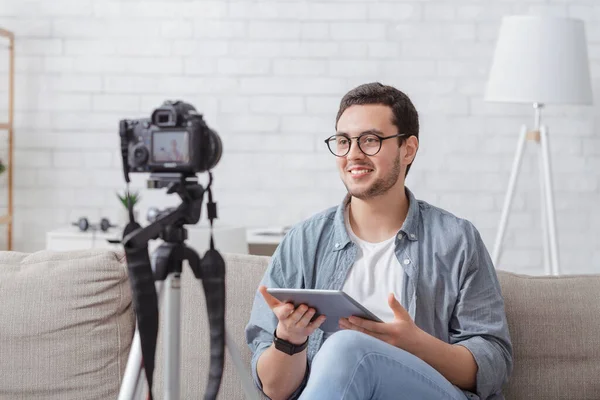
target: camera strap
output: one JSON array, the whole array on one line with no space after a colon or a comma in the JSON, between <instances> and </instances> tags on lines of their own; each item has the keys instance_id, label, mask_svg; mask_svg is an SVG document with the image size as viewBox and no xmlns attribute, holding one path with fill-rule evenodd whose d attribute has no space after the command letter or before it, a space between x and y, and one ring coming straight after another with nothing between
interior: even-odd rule
<instances>
[{"instance_id":1,"label":"camera strap","mask_svg":"<svg viewBox=\"0 0 600 400\"><path fill-rule=\"evenodd\" d=\"M201 261L202 275L203 273L202 283L204 288L210 327L211 357L210 363L209 378L205 393L205 399L215 399L217 395L221 381L224 366L225 334L225 263L221 255L215 248L213 234L213 221L217 216L217 204L213 201L211 188L212 180L212 175L209 171L209 182L206 189L208 193L207 211L207 215L210 222L210 248L205 254Z\"/></svg>"},{"instance_id":2,"label":"camera strap","mask_svg":"<svg viewBox=\"0 0 600 400\"><path fill-rule=\"evenodd\" d=\"M217 213L217 204L213 201L212 192L211 188L213 179L211 171L209 174L209 182L206 189L208 193L207 211L207 215L210 223L210 249L213 250L215 249L214 245L213 234L213 220L218 218Z\"/></svg>"},{"instance_id":3,"label":"camera strap","mask_svg":"<svg viewBox=\"0 0 600 400\"><path fill-rule=\"evenodd\" d=\"M143 366L148 384L148 400L152 400L152 393L153 375L155 364L155 354L159 323L158 314L158 296L156 292L155 282L148 251L147 243L142 247L124 247L126 256L129 280L132 291L132 296L137 322L141 345ZM134 220L133 205L128 201L129 222L124 229L123 238L135 231L141 229L141 225Z\"/></svg>"}]
</instances>

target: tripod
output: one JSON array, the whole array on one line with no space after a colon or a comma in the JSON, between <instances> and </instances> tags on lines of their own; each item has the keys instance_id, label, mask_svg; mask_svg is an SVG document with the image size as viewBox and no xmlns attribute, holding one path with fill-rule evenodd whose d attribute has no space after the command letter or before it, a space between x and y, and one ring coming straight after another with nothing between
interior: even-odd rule
<instances>
[{"instance_id":1,"label":"tripod","mask_svg":"<svg viewBox=\"0 0 600 400\"><path fill-rule=\"evenodd\" d=\"M203 195L205 191L195 178L176 174L159 174L151 176L153 187L168 187L168 194L177 192L183 201L179 207L168 209L158 214L149 226L142 228L133 221L132 209L129 214L131 222L125 229L123 242L125 249L136 311L137 326L118 399L123 400L138 399L144 393L143 370L145 370L150 400L153 377L154 359L158 329L158 294L163 298L165 318L164 347L165 360L164 377L164 400L179 400L179 391L181 279L183 262L187 260L196 279L202 281L209 315L211 348L209 379L204 399L215 399L220 386L224 363L224 348L226 343L249 399L258 399L253 383L232 340L226 338L224 313L225 309L225 263L216 249L211 235L210 248L201 260L194 250L186 246L187 230L183 225L197 223L200 217ZM148 241L159 237L165 241L155 250L151 264L148 256ZM210 221L216 217L216 207L209 190L208 212Z\"/></svg>"}]
</instances>

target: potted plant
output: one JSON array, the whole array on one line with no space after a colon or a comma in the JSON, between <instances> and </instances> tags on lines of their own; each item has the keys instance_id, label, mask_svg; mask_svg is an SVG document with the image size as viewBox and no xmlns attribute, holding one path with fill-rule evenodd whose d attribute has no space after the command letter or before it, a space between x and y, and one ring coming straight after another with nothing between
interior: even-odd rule
<instances>
[{"instance_id":1,"label":"potted plant","mask_svg":"<svg viewBox=\"0 0 600 400\"><path fill-rule=\"evenodd\" d=\"M117 193L117 197L118 197L123 207L120 214L121 216L121 221L124 226L129 222L129 205L130 203L133 210L134 217L137 221L138 212L135 209L135 205L140 202L141 198L140 193L136 191L132 192L128 191L123 194Z\"/></svg>"}]
</instances>

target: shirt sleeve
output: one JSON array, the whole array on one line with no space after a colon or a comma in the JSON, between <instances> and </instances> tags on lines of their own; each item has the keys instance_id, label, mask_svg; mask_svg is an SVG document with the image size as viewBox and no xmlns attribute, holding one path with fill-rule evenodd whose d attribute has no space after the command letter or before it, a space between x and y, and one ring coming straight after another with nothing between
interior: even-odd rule
<instances>
[{"instance_id":1,"label":"shirt sleeve","mask_svg":"<svg viewBox=\"0 0 600 400\"><path fill-rule=\"evenodd\" d=\"M258 290L257 289L255 296L249 322L245 330L247 343L252 353L251 366L252 374L255 384L264 395L263 387L257 372L257 364L258 360L265 350L270 347L273 342L273 333L277 326L278 320ZM280 258L280 252L276 251L262 279L260 284L270 288L286 288L287 286L281 269ZM305 386L309 373L308 365L303 381L294 393L290 397L290 399L297 399Z\"/></svg>"},{"instance_id":2,"label":"shirt sleeve","mask_svg":"<svg viewBox=\"0 0 600 400\"><path fill-rule=\"evenodd\" d=\"M513 368L512 347L505 313L504 302L494 266L487 250L477 230L473 227L475 246L465 273L450 323L450 343L466 347L473 355L478 367L476 378L476 393L480 399L485 399L501 391L502 387L508 380Z\"/></svg>"}]
</instances>

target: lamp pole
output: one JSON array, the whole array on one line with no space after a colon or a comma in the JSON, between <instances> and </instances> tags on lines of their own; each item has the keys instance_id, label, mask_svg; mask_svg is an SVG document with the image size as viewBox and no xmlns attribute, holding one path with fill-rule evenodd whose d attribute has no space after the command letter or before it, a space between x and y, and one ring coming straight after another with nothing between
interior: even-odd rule
<instances>
[{"instance_id":1,"label":"lamp pole","mask_svg":"<svg viewBox=\"0 0 600 400\"><path fill-rule=\"evenodd\" d=\"M492 256L494 265L497 266L502 252L502 245L510 211L517 179L520 170L524 148L526 141L534 141L540 144L539 163L540 198L542 236L544 268L546 274L559 275L559 260L552 183L548 134L547 128L541 124L541 112L543 103L533 103L534 111L534 130L527 133L527 127L523 125L520 132L508 186Z\"/></svg>"}]
</instances>

